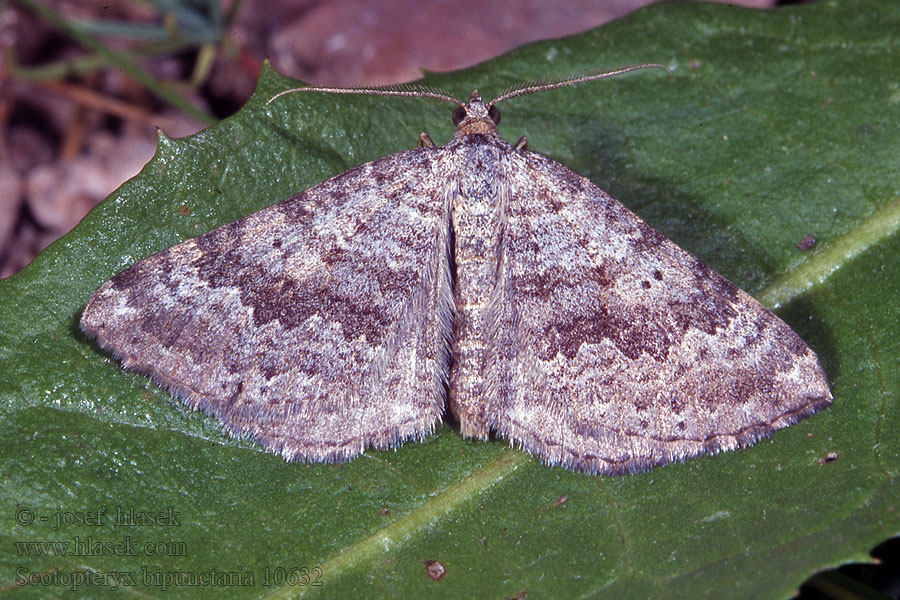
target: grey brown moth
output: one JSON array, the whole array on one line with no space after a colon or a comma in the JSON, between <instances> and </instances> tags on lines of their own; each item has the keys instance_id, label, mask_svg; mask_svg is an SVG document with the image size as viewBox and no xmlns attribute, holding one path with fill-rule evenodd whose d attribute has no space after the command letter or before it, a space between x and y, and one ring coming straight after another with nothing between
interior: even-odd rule
<instances>
[{"instance_id":1,"label":"grey brown moth","mask_svg":"<svg viewBox=\"0 0 900 600\"><path fill-rule=\"evenodd\" d=\"M783 321L741 290L662 235L589 180L528 148L524 138L513 146L497 135L497 103L510 97L570 85L652 65L638 66L521 86L486 104L475 91L465 104L440 91L406 88L370 89L301 88L288 91L357 93L436 98L454 103L455 138L439 148L423 133L418 147L361 165L263 210L138 262L100 287L84 310L81 327L130 369L148 374L191 407L213 414L233 435L248 436L289 460L343 461L371 448L386 448L430 433L448 405L465 436L488 439L493 433L553 464L593 473L617 474L749 444L827 406L833 397L816 355Z\"/></svg>"}]
</instances>

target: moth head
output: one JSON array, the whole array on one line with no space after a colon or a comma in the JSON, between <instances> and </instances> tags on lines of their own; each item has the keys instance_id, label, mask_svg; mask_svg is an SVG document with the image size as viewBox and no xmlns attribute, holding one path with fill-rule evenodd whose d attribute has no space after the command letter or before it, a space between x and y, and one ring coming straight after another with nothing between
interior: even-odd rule
<instances>
[{"instance_id":1,"label":"moth head","mask_svg":"<svg viewBox=\"0 0 900 600\"><path fill-rule=\"evenodd\" d=\"M500 120L500 111L491 103L484 103L477 90L473 90L466 104L461 104L453 111L452 120L457 129L457 135L465 135L481 133L495 133Z\"/></svg>"}]
</instances>

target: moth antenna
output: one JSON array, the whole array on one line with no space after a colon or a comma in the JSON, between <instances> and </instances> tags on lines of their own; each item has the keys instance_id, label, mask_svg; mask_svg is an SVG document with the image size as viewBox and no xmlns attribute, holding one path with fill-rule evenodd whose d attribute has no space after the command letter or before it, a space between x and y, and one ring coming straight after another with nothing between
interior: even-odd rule
<instances>
[{"instance_id":1,"label":"moth antenna","mask_svg":"<svg viewBox=\"0 0 900 600\"><path fill-rule=\"evenodd\" d=\"M501 95L490 102L490 106L497 104L497 103L516 96L544 91L569 86L588 81L614 76L636 70L647 68L660 68L671 72L665 65L654 63L646 63L623 67L610 71L595 71L576 73L568 76L543 80L529 81L523 82L514 86Z\"/></svg>"},{"instance_id":2,"label":"moth antenna","mask_svg":"<svg viewBox=\"0 0 900 600\"><path fill-rule=\"evenodd\" d=\"M464 106L464 103L458 100L442 89L403 84L394 86L366 88L352 88L315 86L292 88L278 93L267 101L268 104L285 95L298 92L310 92L344 94L357 94L387 96L431 98Z\"/></svg>"}]
</instances>

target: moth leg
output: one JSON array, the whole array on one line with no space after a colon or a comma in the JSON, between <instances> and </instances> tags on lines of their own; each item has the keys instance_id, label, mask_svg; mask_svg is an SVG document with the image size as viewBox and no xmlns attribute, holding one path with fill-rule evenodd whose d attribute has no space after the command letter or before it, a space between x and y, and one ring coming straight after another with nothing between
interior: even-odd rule
<instances>
[{"instance_id":1,"label":"moth leg","mask_svg":"<svg viewBox=\"0 0 900 600\"><path fill-rule=\"evenodd\" d=\"M433 149L437 147L435 143L426 132L422 132L419 137L417 147L421 148L424 147L428 148Z\"/></svg>"},{"instance_id":2,"label":"moth leg","mask_svg":"<svg viewBox=\"0 0 900 600\"><path fill-rule=\"evenodd\" d=\"M519 151L523 151L527 150L527 137L523 135L516 143L514 146L514 150Z\"/></svg>"}]
</instances>

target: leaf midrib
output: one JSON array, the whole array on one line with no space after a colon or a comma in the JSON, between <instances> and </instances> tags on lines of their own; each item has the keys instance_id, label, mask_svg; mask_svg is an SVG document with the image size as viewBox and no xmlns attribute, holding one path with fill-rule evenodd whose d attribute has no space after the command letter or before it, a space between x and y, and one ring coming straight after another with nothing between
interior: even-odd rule
<instances>
[{"instance_id":1,"label":"leaf midrib","mask_svg":"<svg viewBox=\"0 0 900 600\"><path fill-rule=\"evenodd\" d=\"M348 571L394 546L402 543L417 532L434 524L470 499L484 492L500 482L518 468L532 460L528 454L512 449L508 449L466 477L448 487L399 519L349 546L319 565L323 572L323 579L330 579ZM322 587L285 585L272 591L266 598L294 598L321 592Z\"/></svg>"},{"instance_id":2,"label":"leaf midrib","mask_svg":"<svg viewBox=\"0 0 900 600\"><path fill-rule=\"evenodd\" d=\"M771 309L776 309L792 301L817 286L823 285L827 279L843 266L872 247L900 231L900 199L895 199L876 211L845 234L836 238L819 252L793 269L776 279L760 291L756 296L759 301Z\"/></svg>"}]
</instances>

